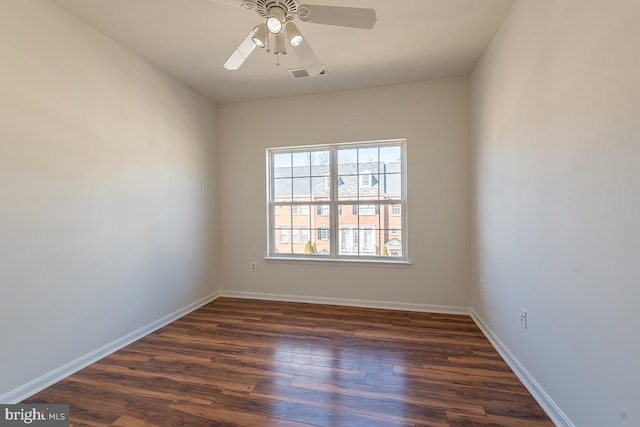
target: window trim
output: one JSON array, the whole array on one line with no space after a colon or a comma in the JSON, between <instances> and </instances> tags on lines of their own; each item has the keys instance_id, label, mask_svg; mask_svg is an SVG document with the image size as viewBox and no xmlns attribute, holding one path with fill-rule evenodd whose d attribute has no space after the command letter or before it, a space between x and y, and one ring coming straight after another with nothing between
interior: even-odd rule
<instances>
[{"instance_id":1,"label":"window trim","mask_svg":"<svg viewBox=\"0 0 640 427\"><path fill-rule=\"evenodd\" d=\"M390 139L384 140L367 141L272 148L266 149L267 225L267 260L316 261L332 261L360 263L410 264L408 247L407 194L407 139ZM401 154L400 165L401 189L399 198L388 200L383 199L371 200L338 200L339 177L338 172L338 151L346 149L360 149L370 147L381 148L386 145L393 146L399 146ZM397 204L401 205L401 225L398 229L402 231L402 256L396 257L377 255L340 255L339 211L345 205L369 205L373 203L380 206ZM279 203L274 200L272 192L275 187L273 164L274 155L284 153L309 152L312 151L330 151L330 193L329 200L314 200L299 202L285 202ZM328 229L330 236L330 254L308 254L276 253L275 248L277 237L273 232L275 218L273 212L275 207L282 206L307 204L311 209L316 209L320 205L328 205L330 223Z\"/></svg>"}]
</instances>

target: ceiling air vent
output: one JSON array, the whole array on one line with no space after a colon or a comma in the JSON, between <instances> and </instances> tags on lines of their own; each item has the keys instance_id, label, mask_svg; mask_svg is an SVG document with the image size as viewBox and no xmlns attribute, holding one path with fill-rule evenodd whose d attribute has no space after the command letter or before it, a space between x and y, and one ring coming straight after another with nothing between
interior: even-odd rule
<instances>
[{"instance_id":1,"label":"ceiling air vent","mask_svg":"<svg viewBox=\"0 0 640 427\"><path fill-rule=\"evenodd\" d=\"M305 68L293 68L295 69L290 69L288 70L292 75L295 78L300 78L311 77ZM327 75L327 71L324 65L323 66L322 70L319 75L320 76Z\"/></svg>"}]
</instances>

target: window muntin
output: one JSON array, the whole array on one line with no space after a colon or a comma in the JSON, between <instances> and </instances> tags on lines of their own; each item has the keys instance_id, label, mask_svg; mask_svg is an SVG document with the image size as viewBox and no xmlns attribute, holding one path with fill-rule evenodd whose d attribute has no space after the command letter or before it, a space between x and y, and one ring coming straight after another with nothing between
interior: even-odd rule
<instances>
[{"instance_id":1,"label":"window muntin","mask_svg":"<svg viewBox=\"0 0 640 427\"><path fill-rule=\"evenodd\" d=\"M345 259L374 259L382 261L407 261L406 224L405 214L406 194L405 140L274 149L268 150L269 256L278 257L304 256L314 258ZM284 226L289 232L284 239L281 234Z\"/></svg>"}]
</instances>

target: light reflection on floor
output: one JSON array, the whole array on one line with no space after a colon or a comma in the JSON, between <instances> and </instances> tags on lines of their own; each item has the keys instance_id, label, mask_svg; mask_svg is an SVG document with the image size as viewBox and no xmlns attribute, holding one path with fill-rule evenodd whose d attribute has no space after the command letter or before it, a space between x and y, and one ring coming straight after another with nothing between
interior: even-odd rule
<instances>
[{"instance_id":1,"label":"light reflection on floor","mask_svg":"<svg viewBox=\"0 0 640 427\"><path fill-rule=\"evenodd\" d=\"M269 399L269 412L274 417L328 427L354 426L371 427L407 425L401 421L405 418L404 403L397 398L405 395L404 386L405 378L393 375L393 365L403 363L402 355L398 352L376 349L360 342L359 346L350 348L339 348L332 345L304 344L297 340L281 340L276 345L273 352L273 368L279 372L289 372L294 376L288 386L272 383L265 386L267 394L280 397ZM366 399L367 392L379 394L381 387L392 387L388 404L381 405L379 399ZM367 382L367 377L372 371L378 379L371 384ZM388 384L380 385L380 376L388 379ZM283 387L290 388L289 394L283 392ZM373 412L377 414L375 418L366 415Z\"/></svg>"}]
</instances>

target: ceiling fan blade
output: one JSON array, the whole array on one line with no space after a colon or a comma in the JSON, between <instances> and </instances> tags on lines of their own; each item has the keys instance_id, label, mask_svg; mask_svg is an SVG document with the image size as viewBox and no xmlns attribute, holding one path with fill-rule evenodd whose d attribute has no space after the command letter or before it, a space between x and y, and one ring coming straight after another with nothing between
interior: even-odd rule
<instances>
[{"instance_id":1,"label":"ceiling fan blade","mask_svg":"<svg viewBox=\"0 0 640 427\"><path fill-rule=\"evenodd\" d=\"M213 3L223 4L224 5L236 7L242 7L243 5L243 0L207 0Z\"/></svg>"},{"instance_id":2,"label":"ceiling fan blade","mask_svg":"<svg viewBox=\"0 0 640 427\"><path fill-rule=\"evenodd\" d=\"M331 6L309 5L300 5L298 8L298 17L301 21L313 23L365 29L372 29L377 20L375 9Z\"/></svg>"},{"instance_id":3,"label":"ceiling fan blade","mask_svg":"<svg viewBox=\"0 0 640 427\"><path fill-rule=\"evenodd\" d=\"M310 76L317 76L323 72L324 68L306 40L304 37L303 40L298 46L291 46L291 47L295 54L299 59Z\"/></svg>"},{"instance_id":4,"label":"ceiling fan blade","mask_svg":"<svg viewBox=\"0 0 640 427\"><path fill-rule=\"evenodd\" d=\"M230 57L226 62L223 67L228 70L236 70L240 68L240 67L251 53L252 53L256 46L252 40L252 37L254 33L254 30L251 30L247 36L236 50Z\"/></svg>"}]
</instances>

